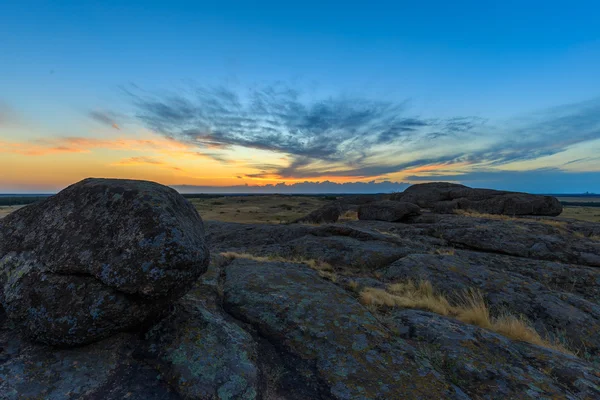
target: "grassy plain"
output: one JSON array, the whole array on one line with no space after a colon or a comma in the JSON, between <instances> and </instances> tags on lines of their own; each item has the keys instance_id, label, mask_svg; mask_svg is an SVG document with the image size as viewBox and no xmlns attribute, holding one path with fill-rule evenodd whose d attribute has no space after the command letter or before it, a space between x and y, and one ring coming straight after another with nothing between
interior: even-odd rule
<instances>
[{"instance_id":1,"label":"grassy plain","mask_svg":"<svg viewBox=\"0 0 600 400\"><path fill-rule=\"evenodd\" d=\"M203 220L214 220L227 222L250 223L285 223L290 222L305 215L327 203L330 199L325 197L270 195L263 196L227 196L216 198L200 199L189 199L199 212Z\"/></svg>"},{"instance_id":2,"label":"grassy plain","mask_svg":"<svg viewBox=\"0 0 600 400\"><path fill-rule=\"evenodd\" d=\"M305 215L331 201L331 197L323 196L263 195L253 196L229 196L205 198L193 198L189 199L198 210L204 220L213 220L229 222L250 223L284 223L292 221ZM572 206L565 206L563 212L559 217L570 218L591 222L600 223L600 207ZM12 205L10 206L0 206L0 219L22 206ZM589 198L581 198L567 197L568 201L589 201Z\"/></svg>"}]
</instances>

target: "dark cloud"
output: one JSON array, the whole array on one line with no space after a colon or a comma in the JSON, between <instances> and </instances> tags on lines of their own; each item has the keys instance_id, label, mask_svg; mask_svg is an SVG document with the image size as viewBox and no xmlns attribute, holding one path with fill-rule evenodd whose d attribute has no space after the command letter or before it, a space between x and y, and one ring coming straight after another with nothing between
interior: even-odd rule
<instances>
[{"instance_id":1,"label":"dark cloud","mask_svg":"<svg viewBox=\"0 0 600 400\"><path fill-rule=\"evenodd\" d=\"M282 183L274 185L270 184L263 186L257 186L241 185L220 187L212 186L176 185L172 187L182 193L208 193L231 194L262 194L266 193L273 194L341 194L364 193L390 193L404 190L410 184L403 182L393 182L389 181L377 182L357 182L337 183L328 181L322 182L311 182L304 182L289 184Z\"/></svg>"},{"instance_id":2,"label":"dark cloud","mask_svg":"<svg viewBox=\"0 0 600 400\"><path fill-rule=\"evenodd\" d=\"M194 88L185 95L150 95L142 91L128 92L137 108L137 116L147 127L168 137L204 146L222 149L234 146L279 152L289 155L290 163L286 168L264 171L284 176L303 176L302 172L320 161L332 163L362 164L376 148L384 146L400 146L425 140L429 137L453 136L463 134L482 124L482 119L470 117L443 119L429 119L408 115L405 103L399 103L347 97L331 97L316 101L307 101L301 92L282 85L273 85L250 90L246 93L240 94L226 88Z\"/></svg>"},{"instance_id":3,"label":"dark cloud","mask_svg":"<svg viewBox=\"0 0 600 400\"><path fill-rule=\"evenodd\" d=\"M102 111L88 111L88 116L92 119L102 124L107 125L115 129L120 130L120 125L116 122L117 116L115 113Z\"/></svg>"},{"instance_id":4,"label":"dark cloud","mask_svg":"<svg viewBox=\"0 0 600 400\"><path fill-rule=\"evenodd\" d=\"M425 118L410 113L406 102L394 102L352 97L336 96L315 100L309 99L300 91L280 84L250 89L242 94L224 87L210 88L194 87L182 94L155 95L138 89L127 92L137 109L137 117L145 126L170 138L217 150L222 152L235 146L277 152L287 155L287 166L256 166L250 177L279 176L283 178L308 178L334 176L373 177L431 165L452 167L456 164L469 164L477 168L499 167L514 162L531 160L560 153L573 145L600 138L600 99L559 107L492 125L477 117Z\"/></svg>"}]
</instances>

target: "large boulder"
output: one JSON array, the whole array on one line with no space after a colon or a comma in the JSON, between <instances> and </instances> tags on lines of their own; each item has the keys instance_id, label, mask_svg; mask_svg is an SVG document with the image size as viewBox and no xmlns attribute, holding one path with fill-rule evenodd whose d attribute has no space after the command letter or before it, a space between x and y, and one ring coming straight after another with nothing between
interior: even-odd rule
<instances>
[{"instance_id":1,"label":"large boulder","mask_svg":"<svg viewBox=\"0 0 600 400\"><path fill-rule=\"evenodd\" d=\"M386 200L360 206L358 210L358 216L359 220L375 220L393 222L398 222L410 216L420 215L420 207L412 203L397 201L384 201Z\"/></svg>"},{"instance_id":2,"label":"large boulder","mask_svg":"<svg viewBox=\"0 0 600 400\"><path fill-rule=\"evenodd\" d=\"M439 182L412 185L403 192L392 194L392 200L414 203L424 208L429 208L436 212L447 213L457 209L471 210L483 213L511 215L534 215L557 216L562 212L562 205L555 197L515 192L500 191L489 189L475 189L463 185Z\"/></svg>"},{"instance_id":3,"label":"large boulder","mask_svg":"<svg viewBox=\"0 0 600 400\"><path fill-rule=\"evenodd\" d=\"M120 331L140 326L164 311L169 304L183 295L206 270L209 259L202 220L193 206L174 190L153 182L109 179L86 179L41 202L23 208L6 217L0 224L0 300L9 318L22 328L32 339L54 345L77 345L95 341Z\"/></svg>"}]
</instances>

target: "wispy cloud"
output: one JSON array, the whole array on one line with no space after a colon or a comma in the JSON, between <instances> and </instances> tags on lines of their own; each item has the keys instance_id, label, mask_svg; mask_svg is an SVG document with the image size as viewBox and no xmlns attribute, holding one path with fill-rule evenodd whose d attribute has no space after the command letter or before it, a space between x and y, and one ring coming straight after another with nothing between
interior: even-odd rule
<instances>
[{"instance_id":1,"label":"wispy cloud","mask_svg":"<svg viewBox=\"0 0 600 400\"><path fill-rule=\"evenodd\" d=\"M203 147L222 149L239 147L277 152L287 156L290 163L284 167L277 167L264 174L274 174L284 178L323 175L342 175L342 172L320 174L314 169L322 167L323 162L354 167L347 170L347 176L369 176L381 168L387 171L396 168L392 165L369 166L369 157L391 145L397 150L420 142L466 135L482 124L484 120L474 117L458 117L445 119L420 117L408 113L406 102L393 102L343 96L331 97L318 100L307 99L301 91L278 84L249 90L241 94L224 87L212 88L193 88L186 94L150 95L146 92L128 92L137 110L137 117L145 126L168 137Z\"/></svg>"},{"instance_id":2,"label":"wispy cloud","mask_svg":"<svg viewBox=\"0 0 600 400\"><path fill-rule=\"evenodd\" d=\"M120 117L112 112L94 110L88 112L88 116L95 121L100 123L111 127L117 130L120 130L120 127L116 120Z\"/></svg>"},{"instance_id":3,"label":"wispy cloud","mask_svg":"<svg viewBox=\"0 0 600 400\"><path fill-rule=\"evenodd\" d=\"M152 166L159 167L179 171L183 170L181 168L170 165L163 161L155 158L149 157L142 156L138 157L133 157L121 160L110 165L117 166Z\"/></svg>"},{"instance_id":4,"label":"wispy cloud","mask_svg":"<svg viewBox=\"0 0 600 400\"><path fill-rule=\"evenodd\" d=\"M355 182L337 183L328 181L320 182L313 182L307 181L289 184L283 183L260 186L240 185L219 187L215 186L181 185L174 185L173 188L183 193L224 193L250 194L254 193L259 194L271 193L288 194L339 194L362 193L389 193L403 190L410 185L409 183L388 181L378 182L373 181L369 182Z\"/></svg>"},{"instance_id":5,"label":"wispy cloud","mask_svg":"<svg viewBox=\"0 0 600 400\"><path fill-rule=\"evenodd\" d=\"M506 121L491 123L479 117L427 118L411 113L407 102L394 102L342 96L311 99L301 91L281 84L276 84L239 92L223 87L211 88L193 87L183 92L160 95L139 91L127 92L136 108L137 118L148 128L163 135L195 146L219 149L220 156L238 148L258 149L279 153L286 158L287 165L251 165L256 172L245 175L250 178L264 178L375 177L391 174L409 174L419 171L451 172L456 169L480 169L499 168L512 163L538 159L560 153L575 145L600 138L600 99L557 107Z\"/></svg>"},{"instance_id":6,"label":"wispy cloud","mask_svg":"<svg viewBox=\"0 0 600 400\"><path fill-rule=\"evenodd\" d=\"M85 137L60 137L28 140L24 142L6 141L0 141L0 152L20 154L30 156L40 156L58 153L86 153L96 149L103 149L128 151L135 150L139 151L146 150L151 150L169 152L178 152L189 151L190 147L189 145L158 136L157 138L149 139L118 138L104 139Z\"/></svg>"}]
</instances>

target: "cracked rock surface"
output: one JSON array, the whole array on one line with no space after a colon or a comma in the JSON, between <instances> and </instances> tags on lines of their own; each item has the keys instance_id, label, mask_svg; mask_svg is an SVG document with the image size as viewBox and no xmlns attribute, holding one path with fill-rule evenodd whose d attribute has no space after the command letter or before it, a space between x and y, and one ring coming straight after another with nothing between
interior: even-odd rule
<instances>
[{"instance_id":1,"label":"cracked rock surface","mask_svg":"<svg viewBox=\"0 0 600 400\"><path fill-rule=\"evenodd\" d=\"M128 324L130 314L147 311L148 302L161 304L161 316L126 332L106 334L101 341L70 348L59 348L28 341L27 326L0 309L0 399L257 399L276 400L327 399L548 399L600 399L600 265L595 258L600 256L599 224L552 218L499 218L424 212L398 223L360 220L318 225L283 225L245 224L205 221L206 243L202 232L201 254L211 253L211 263L195 276L163 281L177 289L162 291L159 287L143 295L127 284L114 288L95 276L91 265L82 274L72 273L72 264L64 264L66 273L56 273L60 266L43 269L39 260L23 263L25 273L16 280L45 296L46 287L57 287L57 297L79 309L90 309L101 299L109 299L112 325ZM408 280L426 279L452 301L467 288L480 290L494 317L506 312L526 317L542 338L558 339L575 354L569 354L508 338L492 331L424 310L404 308L379 309L361 304L359 293L366 287L381 288ZM73 295L59 281L65 276L77 285ZM4 265L15 262L17 251L12 249ZM325 274L311 260L329 264ZM147 282L147 277L139 276L137 283ZM166 291L168 302L159 303ZM172 274L187 272L174 268Z\"/></svg>"}]
</instances>

